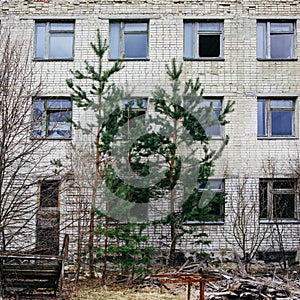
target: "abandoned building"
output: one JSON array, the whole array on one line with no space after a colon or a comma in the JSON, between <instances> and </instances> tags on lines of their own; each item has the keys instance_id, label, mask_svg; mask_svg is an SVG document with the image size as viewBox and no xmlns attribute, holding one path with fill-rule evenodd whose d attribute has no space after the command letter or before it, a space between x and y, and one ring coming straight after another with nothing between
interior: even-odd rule
<instances>
[{"instance_id":1,"label":"abandoned building","mask_svg":"<svg viewBox=\"0 0 300 300\"><path fill-rule=\"evenodd\" d=\"M26 224L30 231L15 229L22 222L19 216L5 228L7 249L36 248L48 243L56 252L66 233L70 235L70 260L75 259L79 251L84 256L88 238L89 216L87 208L93 190L88 180L93 168L82 152L72 153L71 143L82 146L89 143L89 136L78 133L62 114L84 124L89 123L93 115L88 111L82 110L72 103L66 79L72 77L70 70L84 70L86 60L92 65L96 60L89 43L96 41L97 29L110 46L102 65L106 68L111 67L116 59L124 57L124 69L113 75L112 81L132 92L132 98L142 100L142 106L138 108L145 117L153 111L150 99L155 88L159 86L168 89L170 84L165 70L173 58L183 65L182 81L199 77L203 90L203 97L211 104L217 116L229 101L234 101L234 111L228 114L229 123L224 126L214 126L210 131L212 145L220 145L226 134L230 139L220 158L215 162L214 173L208 180L214 193L226 193L226 201L214 209L215 219L200 224L190 223L198 230L207 233L211 242L204 250L216 253L220 256L229 255L232 250L240 251L243 246L247 252L253 249L269 252L279 251L283 246L286 251L296 252L300 247L299 158L300 150L299 135L300 111L299 106L300 86L300 63L298 56L300 49L300 2L296 0L277 1L243 0L28 0L0 0L0 19L2 32L9 29L12 38L21 40L30 46L30 62L36 71L33 78L42 78L42 93L32 99L32 116L40 121L31 130L35 137L44 137L43 150L49 153L40 161L46 173L38 172L35 196L29 198L33 206L37 205L37 213ZM159 237L155 236L153 229L148 227L151 239L160 249L169 243L168 229L163 229ZM148 218L157 217L164 204L163 199L142 209L148 209ZM190 238L185 238L178 244L178 248L191 252L196 247ZM58 161L71 168L54 173L55 166L49 162ZM96 206L101 207L103 194L99 191ZM80 188L75 178L81 178L87 183ZM207 188L199 183L199 189ZM22 238L16 238L16 231Z\"/></svg>"}]
</instances>

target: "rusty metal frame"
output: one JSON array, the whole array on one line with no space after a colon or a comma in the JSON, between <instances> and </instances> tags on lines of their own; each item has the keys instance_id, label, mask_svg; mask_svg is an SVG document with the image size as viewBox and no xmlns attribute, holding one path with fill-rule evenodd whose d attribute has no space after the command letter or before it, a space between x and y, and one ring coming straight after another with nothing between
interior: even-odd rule
<instances>
[{"instance_id":1,"label":"rusty metal frame","mask_svg":"<svg viewBox=\"0 0 300 300\"><path fill-rule=\"evenodd\" d=\"M196 274L178 273L164 273L166 274L161 274L151 275L152 278L157 278L160 284L171 283L182 283L182 284L186 283L187 285L187 300L190 300L190 296L191 288L192 283L199 283L200 285L200 300L204 300L205 284L205 283L210 282L217 281L220 279L216 278L207 278L202 276L204 275L200 274Z\"/></svg>"}]
</instances>

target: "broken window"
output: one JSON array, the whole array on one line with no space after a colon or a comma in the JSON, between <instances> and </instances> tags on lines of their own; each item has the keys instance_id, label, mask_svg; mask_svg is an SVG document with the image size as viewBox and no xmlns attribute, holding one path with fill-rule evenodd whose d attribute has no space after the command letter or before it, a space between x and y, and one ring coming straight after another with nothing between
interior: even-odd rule
<instances>
[{"instance_id":1,"label":"broken window","mask_svg":"<svg viewBox=\"0 0 300 300\"><path fill-rule=\"evenodd\" d=\"M35 99L33 102L33 136L36 138L59 139L71 139L71 124L70 120L71 116L71 99L54 99Z\"/></svg>"},{"instance_id":2,"label":"broken window","mask_svg":"<svg viewBox=\"0 0 300 300\"><path fill-rule=\"evenodd\" d=\"M261 219L273 220L284 219L297 219L296 212L297 190L297 183L296 179L276 179L272 180L266 179L260 179L259 184L260 215Z\"/></svg>"},{"instance_id":3,"label":"broken window","mask_svg":"<svg viewBox=\"0 0 300 300\"><path fill-rule=\"evenodd\" d=\"M295 100L291 99L258 99L257 104L257 133L259 137L291 137L295 136Z\"/></svg>"},{"instance_id":4,"label":"broken window","mask_svg":"<svg viewBox=\"0 0 300 300\"><path fill-rule=\"evenodd\" d=\"M184 22L184 58L189 59L214 58L223 58L223 22L208 21L210 22Z\"/></svg>"},{"instance_id":5,"label":"broken window","mask_svg":"<svg viewBox=\"0 0 300 300\"><path fill-rule=\"evenodd\" d=\"M278 21L257 21L257 57L260 59L290 59L295 58L295 23L286 21L282 22Z\"/></svg>"},{"instance_id":6,"label":"broken window","mask_svg":"<svg viewBox=\"0 0 300 300\"><path fill-rule=\"evenodd\" d=\"M36 30L35 37L35 59L55 59L60 60L73 59L74 53L74 22L59 22L36 22L35 29Z\"/></svg>"},{"instance_id":7,"label":"broken window","mask_svg":"<svg viewBox=\"0 0 300 300\"><path fill-rule=\"evenodd\" d=\"M122 57L123 55L125 59L146 59L148 56L148 22L141 21L137 22L125 22L119 21L117 22L110 22L110 59L117 59Z\"/></svg>"}]
</instances>

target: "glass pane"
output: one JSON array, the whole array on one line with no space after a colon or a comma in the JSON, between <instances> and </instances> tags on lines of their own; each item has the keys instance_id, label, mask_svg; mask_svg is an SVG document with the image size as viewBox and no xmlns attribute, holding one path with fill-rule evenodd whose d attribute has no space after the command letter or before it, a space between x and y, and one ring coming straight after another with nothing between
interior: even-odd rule
<instances>
[{"instance_id":1,"label":"glass pane","mask_svg":"<svg viewBox=\"0 0 300 300\"><path fill-rule=\"evenodd\" d=\"M208 135L213 136L220 136L221 134L221 125L219 123L208 127L208 128L205 129L205 133ZM212 121L217 121L218 116L219 118L220 112L221 111L214 111L216 116L216 119Z\"/></svg>"},{"instance_id":2,"label":"glass pane","mask_svg":"<svg viewBox=\"0 0 300 300\"><path fill-rule=\"evenodd\" d=\"M258 136L265 136L266 134L266 101L264 100L259 100L257 103L257 132Z\"/></svg>"},{"instance_id":3,"label":"glass pane","mask_svg":"<svg viewBox=\"0 0 300 300\"><path fill-rule=\"evenodd\" d=\"M273 183L273 189L285 189L294 190L295 188L295 181L293 180L275 180Z\"/></svg>"},{"instance_id":4,"label":"glass pane","mask_svg":"<svg viewBox=\"0 0 300 300\"><path fill-rule=\"evenodd\" d=\"M38 58L45 58L45 42L46 28L46 24L44 23L37 23L36 26L36 31L35 50L35 57Z\"/></svg>"},{"instance_id":5,"label":"glass pane","mask_svg":"<svg viewBox=\"0 0 300 300\"><path fill-rule=\"evenodd\" d=\"M213 103L213 107L214 109L217 108L221 109L221 100L207 100L210 101Z\"/></svg>"},{"instance_id":6,"label":"glass pane","mask_svg":"<svg viewBox=\"0 0 300 300\"><path fill-rule=\"evenodd\" d=\"M267 186L268 188L268 183L264 181L260 181L259 186L259 193L260 211L260 218L267 218L268 216L267 206L268 200L268 191Z\"/></svg>"},{"instance_id":7,"label":"glass pane","mask_svg":"<svg viewBox=\"0 0 300 300\"><path fill-rule=\"evenodd\" d=\"M73 34L69 33L65 33L63 34L51 34L50 37L50 49L49 58L72 58L73 56Z\"/></svg>"},{"instance_id":8,"label":"glass pane","mask_svg":"<svg viewBox=\"0 0 300 300\"><path fill-rule=\"evenodd\" d=\"M205 190L210 189L214 190L223 191L223 181L221 180L209 180L207 181L202 181L198 183L198 189L201 190Z\"/></svg>"},{"instance_id":9,"label":"glass pane","mask_svg":"<svg viewBox=\"0 0 300 300\"><path fill-rule=\"evenodd\" d=\"M273 217L276 219L290 219L294 218L295 206L295 195L293 194L275 194L273 197L273 202L274 200L273 207Z\"/></svg>"},{"instance_id":10,"label":"glass pane","mask_svg":"<svg viewBox=\"0 0 300 300\"><path fill-rule=\"evenodd\" d=\"M207 23L199 23L198 30L201 31L206 31L206 32L208 31L213 32L218 31L218 33L221 29L221 23L205 22Z\"/></svg>"},{"instance_id":11,"label":"glass pane","mask_svg":"<svg viewBox=\"0 0 300 300\"><path fill-rule=\"evenodd\" d=\"M45 183L42 183L40 189L40 207L58 207L58 195L59 183L57 182L49 182Z\"/></svg>"},{"instance_id":12,"label":"glass pane","mask_svg":"<svg viewBox=\"0 0 300 300\"><path fill-rule=\"evenodd\" d=\"M42 127L43 117L44 105L44 101L40 100L37 100L33 101L33 125L32 132L33 130L33 135L37 137L41 137L42 135Z\"/></svg>"},{"instance_id":13,"label":"glass pane","mask_svg":"<svg viewBox=\"0 0 300 300\"><path fill-rule=\"evenodd\" d=\"M293 133L293 112L291 111L273 111L271 112L272 120L272 135L275 136L291 136Z\"/></svg>"},{"instance_id":14,"label":"glass pane","mask_svg":"<svg viewBox=\"0 0 300 300\"><path fill-rule=\"evenodd\" d=\"M50 30L57 31L74 31L74 23L51 23L50 26Z\"/></svg>"},{"instance_id":15,"label":"glass pane","mask_svg":"<svg viewBox=\"0 0 300 300\"><path fill-rule=\"evenodd\" d=\"M295 101L291 100L271 100L271 108L293 108L293 102Z\"/></svg>"},{"instance_id":16,"label":"glass pane","mask_svg":"<svg viewBox=\"0 0 300 300\"><path fill-rule=\"evenodd\" d=\"M258 23L257 26L257 57L260 58L266 58L266 23Z\"/></svg>"},{"instance_id":17,"label":"glass pane","mask_svg":"<svg viewBox=\"0 0 300 300\"><path fill-rule=\"evenodd\" d=\"M141 108L146 108L147 106L147 100L145 99L131 99L127 100L128 99L124 100L123 101L123 107L129 106L134 109Z\"/></svg>"},{"instance_id":18,"label":"glass pane","mask_svg":"<svg viewBox=\"0 0 300 300\"><path fill-rule=\"evenodd\" d=\"M199 35L199 57L219 57L220 55L220 35Z\"/></svg>"},{"instance_id":19,"label":"glass pane","mask_svg":"<svg viewBox=\"0 0 300 300\"><path fill-rule=\"evenodd\" d=\"M193 50L194 44L194 28L193 23L185 23L184 26L184 57L191 58L195 57L194 56L194 52Z\"/></svg>"},{"instance_id":20,"label":"glass pane","mask_svg":"<svg viewBox=\"0 0 300 300\"><path fill-rule=\"evenodd\" d=\"M50 138L70 138L71 136L71 124L65 120L67 117L71 117L71 112L67 111L63 111L61 112L52 112L48 113L48 124L47 129L48 127L47 137Z\"/></svg>"},{"instance_id":21,"label":"glass pane","mask_svg":"<svg viewBox=\"0 0 300 300\"><path fill-rule=\"evenodd\" d=\"M120 57L120 23L111 23L110 26L110 58L115 59L116 59Z\"/></svg>"},{"instance_id":22,"label":"glass pane","mask_svg":"<svg viewBox=\"0 0 300 300\"><path fill-rule=\"evenodd\" d=\"M147 33L147 26L148 28L147 24L148 25L147 23L125 23L125 24L124 28L125 32L136 32L141 31L145 32L146 31Z\"/></svg>"},{"instance_id":23,"label":"glass pane","mask_svg":"<svg viewBox=\"0 0 300 300\"><path fill-rule=\"evenodd\" d=\"M146 34L126 34L124 35L125 43L125 57L128 58L147 58L147 41L148 35Z\"/></svg>"},{"instance_id":24,"label":"glass pane","mask_svg":"<svg viewBox=\"0 0 300 300\"><path fill-rule=\"evenodd\" d=\"M56 99L52 100L48 100L47 103L47 108L57 108L55 109L66 108L64 109L68 108L71 109L71 101L67 99Z\"/></svg>"},{"instance_id":25,"label":"glass pane","mask_svg":"<svg viewBox=\"0 0 300 300\"><path fill-rule=\"evenodd\" d=\"M271 58L293 58L293 35L291 34L272 34L270 38L271 48Z\"/></svg>"},{"instance_id":26,"label":"glass pane","mask_svg":"<svg viewBox=\"0 0 300 300\"><path fill-rule=\"evenodd\" d=\"M271 23L270 28L271 26L271 32L293 32L293 23Z\"/></svg>"}]
</instances>

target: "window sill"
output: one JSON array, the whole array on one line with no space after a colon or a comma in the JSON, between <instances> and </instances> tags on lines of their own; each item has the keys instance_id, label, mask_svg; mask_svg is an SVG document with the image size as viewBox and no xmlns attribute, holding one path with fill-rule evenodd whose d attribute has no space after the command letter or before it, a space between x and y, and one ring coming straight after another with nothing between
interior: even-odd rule
<instances>
[{"instance_id":1,"label":"window sill","mask_svg":"<svg viewBox=\"0 0 300 300\"><path fill-rule=\"evenodd\" d=\"M210 225L223 225L226 223L223 221L202 221L204 222L198 221L186 221L188 222L184 222L183 225L191 226L195 226Z\"/></svg>"},{"instance_id":2,"label":"window sill","mask_svg":"<svg viewBox=\"0 0 300 300\"><path fill-rule=\"evenodd\" d=\"M186 61L225 61L225 59L223 58L214 57L200 58L188 58L184 57L183 60Z\"/></svg>"},{"instance_id":3,"label":"window sill","mask_svg":"<svg viewBox=\"0 0 300 300\"><path fill-rule=\"evenodd\" d=\"M40 62L57 62L70 61L74 61L74 58L54 58L48 59L44 58L46 59L40 58L33 58L33 61Z\"/></svg>"},{"instance_id":4,"label":"window sill","mask_svg":"<svg viewBox=\"0 0 300 300\"><path fill-rule=\"evenodd\" d=\"M283 225L290 224L300 224L300 220L290 219L292 220L285 219L287 220L276 220L278 221L272 220L260 220L259 223L262 224L269 224L267 225L274 224L279 224L277 225L285 224Z\"/></svg>"},{"instance_id":5,"label":"window sill","mask_svg":"<svg viewBox=\"0 0 300 300\"><path fill-rule=\"evenodd\" d=\"M257 137L258 140L296 140L300 138L293 136L275 136L277 137L273 136L275 137L269 136L271 137Z\"/></svg>"},{"instance_id":6,"label":"window sill","mask_svg":"<svg viewBox=\"0 0 300 300\"><path fill-rule=\"evenodd\" d=\"M70 141L73 139L71 138L55 138L39 137L32 137L31 140L47 141Z\"/></svg>"},{"instance_id":7,"label":"window sill","mask_svg":"<svg viewBox=\"0 0 300 300\"><path fill-rule=\"evenodd\" d=\"M298 59L296 58L257 58L257 61L298 61Z\"/></svg>"},{"instance_id":8,"label":"window sill","mask_svg":"<svg viewBox=\"0 0 300 300\"><path fill-rule=\"evenodd\" d=\"M219 140L220 141L224 140L224 137L222 136L212 136L208 135L209 139L212 140Z\"/></svg>"},{"instance_id":9,"label":"window sill","mask_svg":"<svg viewBox=\"0 0 300 300\"><path fill-rule=\"evenodd\" d=\"M150 61L150 59L148 58L122 58L124 59L120 58L116 58L112 59L114 58L109 58L108 61L113 61L122 60L123 62L132 61L136 62L137 61Z\"/></svg>"}]
</instances>

